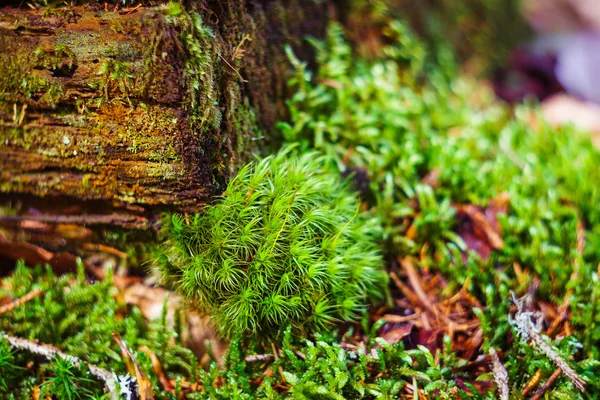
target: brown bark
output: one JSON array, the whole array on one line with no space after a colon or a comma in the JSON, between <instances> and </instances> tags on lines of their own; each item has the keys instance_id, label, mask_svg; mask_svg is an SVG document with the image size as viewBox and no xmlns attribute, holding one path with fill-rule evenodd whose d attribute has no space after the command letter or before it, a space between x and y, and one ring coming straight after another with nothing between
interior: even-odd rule
<instances>
[{"instance_id":1,"label":"brown bark","mask_svg":"<svg viewBox=\"0 0 600 400\"><path fill-rule=\"evenodd\" d=\"M194 62L180 36L198 34L169 21L163 8L105 9L92 5L43 10L0 8L0 105L0 191L4 193L25 193L40 196L67 196L85 200L98 200L145 205L165 205L193 211L205 202L245 158L259 126L270 128L277 119L282 118L285 82L289 68L283 55L283 43L316 31L303 30L302 20L289 20L287 8L304 13L318 9L308 1L282 6L276 2L248 5L241 1L216 1L197 8L204 25L214 33L209 48L198 49L207 55L211 75L193 95L187 86L198 85L188 74L186 63ZM207 121L191 122L194 112ZM314 24L323 26L324 12ZM253 110L260 114L256 122L251 119Z\"/></svg>"},{"instance_id":2,"label":"brown bark","mask_svg":"<svg viewBox=\"0 0 600 400\"><path fill-rule=\"evenodd\" d=\"M5 193L26 193L41 196L65 195L85 200L97 199L140 204L170 204L190 207L207 197L207 177L188 178L185 162L188 155L178 149L178 141L185 119L182 105L184 92L181 84L184 54L173 27L166 24L160 13L153 10L139 10L130 14L88 11L83 7L76 7L67 12L72 16L42 16L42 12L31 10L3 9L0 13L0 62L2 95L0 102L1 133L0 162L3 167L0 174L1 190ZM158 57L149 50L151 46L170 53L166 58Z\"/></svg>"},{"instance_id":3,"label":"brown bark","mask_svg":"<svg viewBox=\"0 0 600 400\"><path fill-rule=\"evenodd\" d=\"M306 57L305 35L323 36L327 18L326 5L309 0L213 0L182 5L120 8L120 2L51 7L32 9L17 2L0 9L0 227L8 240L21 239L61 252L82 232L76 226L147 229L153 226L158 214L166 209L195 212L223 189L227 180L250 155L274 142L273 125L286 116L287 81L293 72L283 50L286 43ZM82 240L107 242L85 231ZM65 240L65 229L72 231Z\"/></svg>"}]
</instances>

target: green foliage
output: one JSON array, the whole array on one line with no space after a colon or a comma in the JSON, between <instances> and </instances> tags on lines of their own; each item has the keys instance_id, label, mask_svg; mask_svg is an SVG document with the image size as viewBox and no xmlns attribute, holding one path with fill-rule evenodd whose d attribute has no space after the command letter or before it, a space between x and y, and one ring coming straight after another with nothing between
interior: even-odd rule
<instances>
[{"instance_id":1,"label":"green foliage","mask_svg":"<svg viewBox=\"0 0 600 400\"><path fill-rule=\"evenodd\" d=\"M40 396L52 395L61 400L68 400L81 399L86 397L90 397L93 393L84 387L81 387L80 383L88 383L94 381L86 378L77 378L74 370L75 368L70 361L64 359L59 356L54 361L47 365L47 371L53 374L41 385Z\"/></svg>"},{"instance_id":2,"label":"green foliage","mask_svg":"<svg viewBox=\"0 0 600 400\"><path fill-rule=\"evenodd\" d=\"M0 339L0 392L7 392L10 386L9 386L15 379L19 377L20 368L15 364L15 356L13 350L5 339Z\"/></svg>"},{"instance_id":3,"label":"green foliage","mask_svg":"<svg viewBox=\"0 0 600 400\"><path fill-rule=\"evenodd\" d=\"M108 101L113 96L117 93L121 94L129 103L132 107L132 103L129 97L131 90L133 74L131 74L129 65L126 63L113 60L108 60L101 64L96 74L101 80L99 86L99 90L101 90L104 95L104 100Z\"/></svg>"},{"instance_id":4,"label":"green foliage","mask_svg":"<svg viewBox=\"0 0 600 400\"><path fill-rule=\"evenodd\" d=\"M118 333L125 341L134 354L143 371L147 374L159 399L168 397L160 385L148 355L139 349L145 347L151 350L159 359L165 372L175 378L184 376L187 380L195 380L197 376L196 368L198 361L191 351L182 346L180 330L168 327L165 313L161 320L146 322L138 308L127 306L119 296L110 274L104 281L92 283L87 281L82 264L76 276L68 274L57 278L49 268L28 268L19 262L12 276L3 280L0 290L0 297L19 298L35 289L41 289L41 295L0 316L0 330L11 335L55 346L68 355L77 357L85 362L111 371L118 375L125 375L127 370L118 345L112 338L112 333ZM35 387L39 387L60 399L100 397L104 385L83 369L74 367L68 360L58 359L48 364L34 364L34 369L24 369L28 364L37 359L26 351L13 349L6 340L0 338L0 398L31 398L31 392Z\"/></svg>"},{"instance_id":5,"label":"green foliage","mask_svg":"<svg viewBox=\"0 0 600 400\"><path fill-rule=\"evenodd\" d=\"M278 399L282 398L305 399L399 399L400 392L406 384L416 384L428 394L440 399L454 399L456 395L467 396L469 392L459 389L453 377L453 369L462 365L445 353L437 362L427 348L421 346L412 350L406 350L401 342L391 345L380 339L373 338L363 347L341 345L337 334L316 335L316 340L299 342L292 335L291 329L287 329L282 340L283 346L278 359L267 366L274 373L265 378L263 365L245 361L253 355L253 350L242 350L238 341L233 341L223 369L212 367L208 373L202 374L206 390L195 398L206 399L248 399L259 398ZM470 397L494 399L492 394ZM288 389L282 394L281 387Z\"/></svg>"},{"instance_id":6,"label":"green foliage","mask_svg":"<svg viewBox=\"0 0 600 400\"><path fill-rule=\"evenodd\" d=\"M436 150L444 151L445 143L439 143L438 134L463 121L463 104L455 105L447 100L454 97L442 72L433 68L423 55L423 46L402 24L396 23L389 28L400 41L385 48L381 59L373 63L353 58L349 45L343 40L341 27L332 24L327 42L315 42L319 61L318 80L313 83L311 74L302 63L289 53L292 63L297 67L297 76L289 82L297 91L289 103L292 122L278 125L287 141L302 141L306 149L310 147L322 150L341 171L347 167L365 169L369 174L372 192L376 194L377 210L386 229L386 236L392 239L403 231L395 222L400 218L415 214L415 210L409 206L409 200L423 196L423 190L417 188L433 162ZM419 77L425 75L437 86L418 85ZM430 230L425 222L419 234L425 237ZM427 200L430 209L437 200Z\"/></svg>"},{"instance_id":7,"label":"green foliage","mask_svg":"<svg viewBox=\"0 0 600 400\"><path fill-rule=\"evenodd\" d=\"M367 300L381 300L385 296L387 280L376 244L377 227L361 213L357 194L352 192L337 174L329 172L324 166L322 158L311 152L298 156L290 148L244 167L230 182L223 197L214 206L208 206L203 214L187 217L175 214L166 219L164 229L166 241L158 265L162 279L210 314L220 332L229 338L235 334L250 333L271 336L289 324L302 333L323 330L334 322L356 320L365 309Z\"/></svg>"},{"instance_id":8,"label":"green foliage","mask_svg":"<svg viewBox=\"0 0 600 400\"><path fill-rule=\"evenodd\" d=\"M417 52L403 64L398 63L395 54L405 54L401 49L414 47L415 39L405 32L382 52L380 59L370 62L354 58L337 25L330 30L330 40L315 43L320 64L316 81L305 66L290 53L291 62L297 67L296 77L289 82L297 91L289 103L292 121L278 125L288 141L301 141L305 149L318 148L338 169L355 168L367 171L375 200L373 206L392 241L389 251L402 254L419 248L433 235L462 246L451 232L453 228L451 203L471 203L484 207L490 199L504 192L510 194L510 214L501 223L509 244L501 251L503 262L517 261L534 266L536 272L545 275L552 270L563 288L571 271L556 271L557 261L571 263L576 236L574 229L577 217L582 219L595 239L600 216L596 206L600 201L600 174L596 166L600 160L600 153L593 150L588 137L568 127L556 129L541 123L534 130L529 122L536 113L528 107L519 108L514 119L504 109L486 100L477 106L470 104L473 84L461 77L446 76L446 66L423 62ZM404 217L416 218L417 244L409 243L404 236L408 227L397 222ZM415 86L412 80L404 77L427 73L428 83ZM588 247L585 255L590 261L598 260L598 252ZM436 176L432 188L422 182L430 175ZM431 250L442 250L438 245Z\"/></svg>"},{"instance_id":9,"label":"green foliage","mask_svg":"<svg viewBox=\"0 0 600 400\"><path fill-rule=\"evenodd\" d=\"M420 45L408 31L395 27L397 41L390 42L374 61L356 58L344 40L341 27L333 25L325 42L314 41L320 66L315 77L291 52L287 52L298 73L289 83L297 92L289 102L291 122L278 125L287 141L299 141L306 150L318 149L337 170L358 169L367 172L370 179L371 212L379 217L388 241L387 252L391 255L421 254L424 265L442 272L448 280L447 293L453 293L463 285L482 302L484 308L476 311L482 322L484 351L491 346L503 349L509 362L509 379L516 393L542 364L543 377L548 377L556 366L529 343L510 341L512 328L508 320L511 308L510 291L523 294L537 281L536 300L561 304L569 288L574 291L569 300L573 313L570 321L577 326L571 337L553 344L565 360L574 355L579 362L575 369L584 376L591 377L598 371L598 309L597 266L600 259L599 235L600 173L597 167L600 157L587 136L572 127L555 128L547 125L532 105L520 105L513 113L493 101L492 96L477 88L467 78L455 75L456 68L444 58L436 65L419 51L405 51ZM508 214L498 216L505 244L486 261L473 251L465 251L466 245L455 231L459 223L452 204L461 203L485 207L491 199L505 193L509 199ZM563 376L551 395L580 398L580 392ZM586 245L582 254L577 253L579 230L584 229ZM526 275L516 276L514 263L526 271ZM599 386L598 379L588 379L592 388Z\"/></svg>"},{"instance_id":10,"label":"green foliage","mask_svg":"<svg viewBox=\"0 0 600 400\"><path fill-rule=\"evenodd\" d=\"M125 318L118 318L117 315L126 311L125 305L114 297L116 293L109 276L105 281L90 285L86 283L85 273L81 265L75 282L72 276L66 275L57 278L51 270L38 267L33 271L21 265L16 268L13 276L5 280L6 286L0 290L0 297L8 295L15 298L21 297L37 288L42 290L44 296L30 301L23 307L19 307L0 319L0 329L11 334L31 340L36 339L45 343L59 343L61 349L71 355L85 359L99 366L114 366L120 359L118 347L109 333L115 332L123 335L126 340L136 343L135 339L143 329L143 321L138 310L134 310Z\"/></svg>"}]
</instances>

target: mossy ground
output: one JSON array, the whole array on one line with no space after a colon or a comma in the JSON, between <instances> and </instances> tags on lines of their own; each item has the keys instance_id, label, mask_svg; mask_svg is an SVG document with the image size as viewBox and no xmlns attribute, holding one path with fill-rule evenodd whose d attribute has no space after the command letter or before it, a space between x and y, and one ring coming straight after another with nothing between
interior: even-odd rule
<instances>
[{"instance_id":1,"label":"mossy ground","mask_svg":"<svg viewBox=\"0 0 600 400\"><path fill-rule=\"evenodd\" d=\"M600 261L600 153L592 145L588 136L572 127L554 128L545 123L532 103L511 109L499 103L481 83L459 74L448 47L440 46L433 53L401 23L394 22L386 28L387 44L370 61L356 56L345 40L340 26L332 25L327 41L315 41L319 68L312 72L289 50L290 60L298 72L289 83L295 94L288 104L291 119L277 127L285 140L322 154L337 174L352 172L368 212L378 219L385 232L386 267L392 278L393 306L368 312L362 325L340 326L340 330L300 339L287 330L267 349L250 338L233 339L223 366L212 365L207 371L199 367L197 359L180 345L180 333L161 324L146 325L135 306L127 309L109 280L91 285L83 274L58 278L41 270L18 267L12 278L3 279L5 301L16 299L38 288L43 294L0 315L0 324L7 333L56 345L62 350L124 375L128 365L110 334L119 332L133 352L158 398L208 398L239 399L288 397L302 399L387 398L499 399L498 363L494 374L490 349L494 349L506 371L505 382L512 398L594 399L600 391L600 287L598 265ZM72 367L73 375L65 378L64 365L46 363L1 341L0 346L0 388L7 398L26 398L37 388L55 388L62 376L63 387L84 388L74 398L91 392L102 397L102 385ZM171 385L166 385L144 346L157 356ZM584 392L577 388L579 378L585 382Z\"/></svg>"}]
</instances>

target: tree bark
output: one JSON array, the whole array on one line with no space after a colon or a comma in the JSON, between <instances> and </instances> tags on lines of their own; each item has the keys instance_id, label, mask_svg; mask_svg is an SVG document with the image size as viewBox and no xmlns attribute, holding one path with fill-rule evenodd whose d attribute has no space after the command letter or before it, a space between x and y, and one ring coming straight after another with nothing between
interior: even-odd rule
<instances>
[{"instance_id":1,"label":"tree bark","mask_svg":"<svg viewBox=\"0 0 600 400\"><path fill-rule=\"evenodd\" d=\"M228 177L255 149L268 143L265 135L277 120L284 118L285 82L291 71L283 51L284 42L298 43L307 34L323 33L326 16L323 6L308 0L287 3L230 0L207 2L186 10L171 6L128 8L95 4L42 10L0 8L0 129L0 192L48 197L66 196L82 200L102 200L117 205L165 206L190 211L196 210L222 188Z\"/></svg>"},{"instance_id":2,"label":"tree bark","mask_svg":"<svg viewBox=\"0 0 600 400\"><path fill-rule=\"evenodd\" d=\"M305 59L310 53L304 36L324 36L329 5L311 0L213 0L122 8L121 2L50 6L35 10L18 2L0 9L0 240L0 257L31 252L28 247L15 252L14 242L28 242L56 252L81 248L81 242L98 242L125 249L129 236L120 229L147 230L154 227L160 213L166 210L195 212L223 190L228 178L257 151L263 151L278 140L272 135L275 122L286 118L287 81L293 72L283 49L289 43ZM106 230L119 233L108 241ZM143 234L148 242L155 236Z\"/></svg>"}]
</instances>

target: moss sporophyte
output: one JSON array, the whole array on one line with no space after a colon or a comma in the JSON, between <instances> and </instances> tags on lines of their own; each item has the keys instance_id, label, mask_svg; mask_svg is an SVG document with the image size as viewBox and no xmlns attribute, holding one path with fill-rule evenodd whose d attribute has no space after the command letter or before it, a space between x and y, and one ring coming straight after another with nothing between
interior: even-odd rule
<instances>
[{"instance_id":1,"label":"moss sporophyte","mask_svg":"<svg viewBox=\"0 0 600 400\"><path fill-rule=\"evenodd\" d=\"M338 321L353 321L360 317L369 300L382 300L386 296L387 278L375 237L376 225L361 213L358 197L339 176L326 168L322 157L314 153L297 154L289 146L276 154L245 166L229 183L223 196L213 205L207 206L203 213L188 217L176 214L167 218L163 229L165 244L157 265L163 282L192 300L201 309L210 313L219 331L227 337L244 333L255 333L265 337L271 337L290 324L300 333L319 331Z\"/></svg>"}]
</instances>

